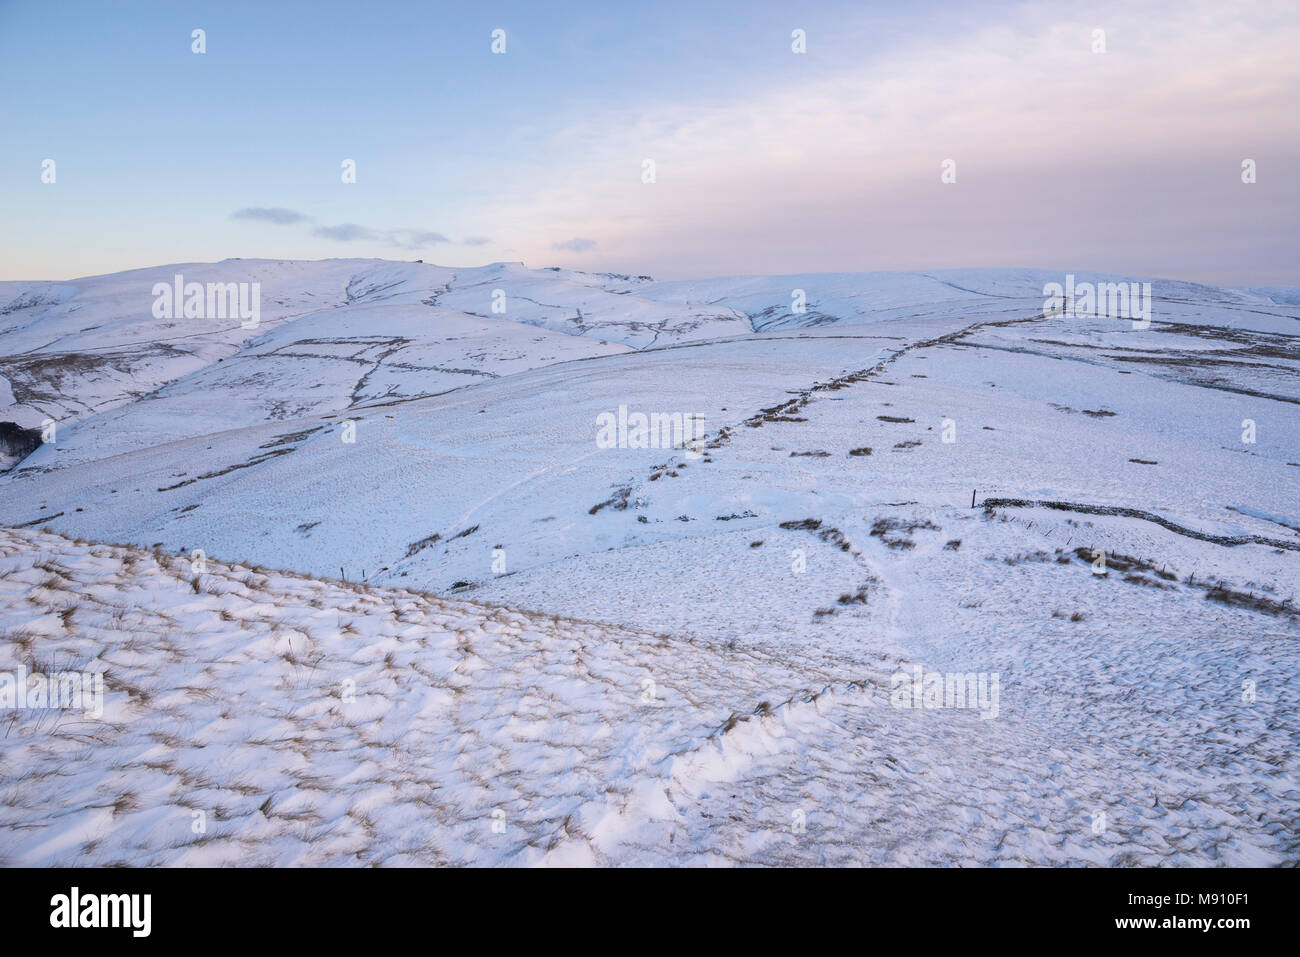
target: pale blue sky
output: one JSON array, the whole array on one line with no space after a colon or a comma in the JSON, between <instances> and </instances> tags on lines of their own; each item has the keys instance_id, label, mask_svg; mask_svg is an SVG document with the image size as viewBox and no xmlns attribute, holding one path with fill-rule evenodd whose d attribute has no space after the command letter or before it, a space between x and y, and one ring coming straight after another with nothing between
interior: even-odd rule
<instances>
[{"instance_id":1,"label":"pale blue sky","mask_svg":"<svg viewBox=\"0 0 1300 957\"><path fill-rule=\"evenodd\" d=\"M123 3L0 2L0 279L63 278L168 262L244 257L382 256L468 266L498 259L679 277L743 273L1013 265L1110 270L1222 282L1300 282L1300 205L1296 3L1245 4L1228 13L1210 3L816 3ZM1240 183L1240 163L1257 160L1258 183ZM790 35L798 27L807 33L807 54L792 53ZM956 159L957 183L940 183L941 162ZM192 29L206 30L207 53L191 53ZM339 180L344 158L357 161L357 183ZM495 28L506 30L506 55L489 50ZM41 163L55 160L57 182L41 183ZM656 161L656 183L641 182L645 159ZM1090 50L1098 28L1106 30L1106 53Z\"/></svg>"}]
</instances>

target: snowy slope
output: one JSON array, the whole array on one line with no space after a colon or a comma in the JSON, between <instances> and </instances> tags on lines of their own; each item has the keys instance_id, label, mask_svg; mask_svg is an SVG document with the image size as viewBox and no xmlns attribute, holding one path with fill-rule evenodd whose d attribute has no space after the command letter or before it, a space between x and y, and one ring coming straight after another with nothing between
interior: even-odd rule
<instances>
[{"instance_id":1,"label":"snowy slope","mask_svg":"<svg viewBox=\"0 0 1300 957\"><path fill-rule=\"evenodd\" d=\"M63 598L32 590L33 552L58 551L66 577L127 582L131 602L156 602L143 641L192 604L203 613L204 656L234 655L246 670L209 693L279 681L277 626L234 627L190 587L177 553L286 570L241 592L243 602L279 605L338 660L419 633L401 688L425 687L452 617L502 622L510 644L483 655L540 698L504 697L498 672L452 716L431 703L395 719L410 745L388 735L346 741L346 761L389 767L447 748L424 711L468 741L493 720L587 722L562 761L496 737L488 752L501 768L449 786L448 802L369 814L365 860L474 862L1267 863L1296 860L1296 638L1300 636L1300 310L1282 290L1230 290L1155 279L1152 323L1044 314L1043 286L1064 274L1015 269L729 278L678 282L497 264L469 270L343 259L324 263L184 265L59 284L9 284L0 353L15 404L0 421L60 420L59 434L0 479L0 524L11 526L10 632L89 659L78 628L55 628ZM266 283L262 329L182 333L125 304L156 279L181 270L230 277L254 268ZM1003 676L1000 717L890 707L891 672L908 665ZM599 447L597 418L620 409L703 415L702 450ZM590 659L630 679L653 657L697 708L662 728L617 694L592 702ZM541 767L557 774L514 794L506 816L529 822L523 843L481 844L503 779L530 782ZM277 838L265 861L340 861L327 842L284 839L290 825L239 818L254 833ZM191 859L113 825L103 852L164 863ZM98 557L38 530L159 550L161 569L117 547ZM365 580L362 638L328 615L358 594L325 579ZM454 819L462 830L414 850L398 823ZM4 843L0 856L71 862L69 844ZM254 784L261 799L295 786L287 763ZM414 601L424 616L410 631L377 621ZM236 756L267 736L240 724L226 744ZM145 707L119 740L126 749L158 719ZM766 701L773 710L718 736L732 711L749 714ZM319 822L339 822L350 797L335 794ZM551 664L527 656L550 640L567 649ZM489 603L466 606L389 589L410 589ZM226 580L250 578L247 569L210 562ZM796 840L789 814L801 807L811 823ZM1115 827L1094 835L1090 816L1102 808ZM303 734L324 734L319 701ZM611 796L582 781L617 781Z\"/></svg>"},{"instance_id":2,"label":"snowy slope","mask_svg":"<svg viewBox=\"0 0 1300 957\"><path fill-rule=\"evenodd\" d=\"M991 659L1008 673L999 720L971 713L899 710L890 704L888 675L899 663L861 653L853 663L788 652L776 655L678 635L657 635L397 591L375 590L213 562L196 575L188 561L114 546L79 544L39 531L0 532L0 619L6 632L3 669L104 671L103 717L72 711L15 712L0 743L0 861L8 865L307 865L719 863L948 864L954 863L1271 864L1294 859L1295 738L1277 726L1293 716L1296 643L1280 635L1185 653L1132 634L1104 661L1073 624L999 644ZM1223 691L1242 672L1266 676L1260 707L1245 707ZM1098 836L1090 827L1096 809L1105 807L1112 823ZM1052 667L1024 671L1025 657ZM1082 709L1086 722L1061 723Z\"/></svg>"},{"instance_id":3,"label":"snowy slope","mask_svg":"<svg viewBox=\"0 0 1300 957\"><path fill-rule=\"evenodd\" d=\"M237 352L244 343L293 318L375 295L380 287L413 275L410 264L344 261L305 263L229 259L220 263L175 264L59 283L0 282L0 346L5 357L0 369L14 395L16 406L2 415L26 426L48 416L64 424L112 408ZM243 329L237 319L157 319L153 314L155 283L171 284L178 273L188 282L260 282L261 322L258 329ZM451 273L430 267L425 283L436 289Z\"/></svg>"}]
</instances>

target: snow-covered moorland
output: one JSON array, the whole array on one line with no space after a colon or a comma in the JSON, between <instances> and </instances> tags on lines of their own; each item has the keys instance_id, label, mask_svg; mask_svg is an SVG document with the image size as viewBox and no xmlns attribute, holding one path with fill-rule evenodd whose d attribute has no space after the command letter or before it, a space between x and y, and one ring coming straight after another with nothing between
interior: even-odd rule
<instances>
[{"instance_id":1,"label":"snow-covered moorland","mask_svg":"<svg viewBox=\"0 0 1300 957\"><path fill-rule=\"evenodd\" d=\"M1043 288L1066 274L1026 270L748 277L676 282L500 264L464 270L382 261L231 261L154 268L63 283L0 283L0 422L49 436L0 477L0 860L8 864L390 863L1274 864L1300 862L1300 441L1300 309L1287 289L1233 290L1152 279L1151 325L1045 308ZM180 273L199 282L261 282L261 323L154 317L150 289ZM2 675L102 674L102 711L8 706ZM598 441L598 423L635 413L704 422L698 444Z\"/></svg>"}]
</instances>

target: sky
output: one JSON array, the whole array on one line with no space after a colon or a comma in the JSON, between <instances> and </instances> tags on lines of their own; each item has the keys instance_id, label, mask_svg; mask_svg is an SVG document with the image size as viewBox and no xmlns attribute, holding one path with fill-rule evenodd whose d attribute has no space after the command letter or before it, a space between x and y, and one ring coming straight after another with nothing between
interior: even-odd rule
<instances>
[{"instance_id":1,"label":"sky","mask_svg":"<svg viewBox=\"0 0 1300 957\"><path fill-rule=\"evenodd\" d=\"M0 279L62 279L166 263L243 258L381 257L469 267L499 260L680 279L727 275L1016 266L1157 276L1233 285L1300 282L1300 0L992 3L930 2L528 2L84 2L0 0ZM193 30L204 30L205 53L194 53ZM1254 161L1255 183L1243 183L1244 161ZM492 52L495 30L504 31L504 52ZM344 161L355 162L355 182L344 182Z\"/></svg>"}]
</instances>

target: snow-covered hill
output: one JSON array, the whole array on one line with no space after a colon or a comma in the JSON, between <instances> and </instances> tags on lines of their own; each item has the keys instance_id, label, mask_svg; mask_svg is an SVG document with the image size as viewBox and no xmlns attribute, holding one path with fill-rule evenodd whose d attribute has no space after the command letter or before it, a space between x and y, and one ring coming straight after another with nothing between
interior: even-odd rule
<instances>
[{"instance_id":1,"label":"snow-covered hill","mask_svg":"<svg viewBox=\"0 0 1300 957\"><path fill-rule=\"evenodd\" d=\"M1002 668L999 716L896 708L890 675L911 665L875 650L865 634L855 648L766 650L681 633L658 634L386 589L371 589L212 561L198 573L187 559L20 530L0 532L0 667L9 672L104 674L99 711L13 711L0 742L0 863L7 865L309 865L713 863L1038 864L1272 864L1294 859L1296 641L1279 624L1246 638L1253 613L1158 597L1141 630L1106 609L1117 591L1144 589L1115 581L1093 586L1074 569L1054 569L1063 607L1088 608L1097 620L1082 625L1045 618L1037 634L1016 627L997 590L985 592L991 629L967 635L962 657ZM1260 702L1245 706L1233 688L1241 673L1260 676ZM911 618L952 614L935 599L911 610ZM1011 543L1008 526L994 521L980 538ZM1082 594L1090 586L1109 593L1100 610ZM1190 611L1194 619L1149 627L1169 613ZM1033 574L1023 566L1010 571L1023 585ZM1110 823L1093 833L1098 809Z\"/></svg>"},{"instance_id":2,"label":"snow-covered hill","mask_svg":"<svg viewBox=\"0 0 1300 957\"><path fill-rule=\"evenodd\" d=\"M53 419L58 433L0 478L0 524L9 526L3 611L11 661L112 661L149 694L121 699L78 783L57 793L69 828L26 833L34 807L11 795L0 858L28 862L225 860L256 844L264 861L1065 863L1259 863L1300 860L1296 638L1300 637L1300 309L1285 288L1233 290L1153 279L1150 325L1046 310L1044 288L1066 274L1009 269L673 280L494 265L457 271L421 263L225 261L54 283L0 283L0 420L30 428ZM180 273L189 281L262 283L260 325L153 317L151 288ZM999 716L892 707L891 676L910 667L1001 677ZM626 414L702 415L705 437L694 448L605 447L598 422ZM52 774L77 735L25 717L0 751L16 773ZM218 840L159 844L145 832L187 794L230 824ZM384 685L368 709L336 715L326 689L355 671ZM131 762L174 723L211 731L211 752L172 734L154 768ZM91 794L99 776L139 806L106 810ZM681 695L666 709L640 701L644 677ZM192 586L193 552L215 567ZM276 636L319 654L317 667ZM1077 283L1128 279L1074 272ZM223 697L248 710L222 718ZM76 545L47 532L118 546ZM509 840L491 830L501 807Z\"/></svg>"}]
</instances>

